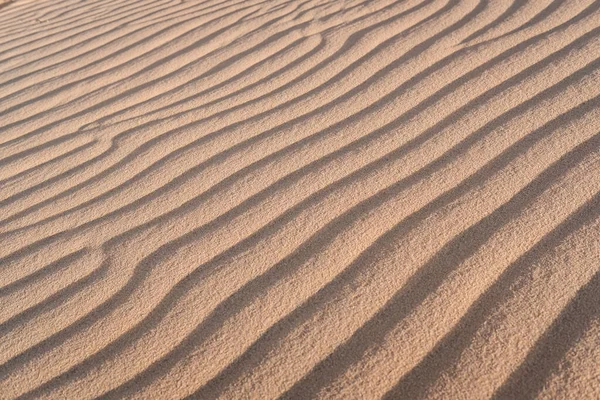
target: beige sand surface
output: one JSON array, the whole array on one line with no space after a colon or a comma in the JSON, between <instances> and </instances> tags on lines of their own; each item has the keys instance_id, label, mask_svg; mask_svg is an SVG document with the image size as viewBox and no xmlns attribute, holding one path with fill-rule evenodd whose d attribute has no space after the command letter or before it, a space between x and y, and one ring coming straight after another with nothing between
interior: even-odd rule
<instances>
[{"instance_id":1,"label":"beige sand surface","mask_svg":"<svg viewBox=\"0 0 600 400\"><path fill-rule=\"evenodd\" d=\"M600 0L16 0L0 6L0 398L57 399L293 398L420 399L600 399Z\"/></svg>"}]
</instances>

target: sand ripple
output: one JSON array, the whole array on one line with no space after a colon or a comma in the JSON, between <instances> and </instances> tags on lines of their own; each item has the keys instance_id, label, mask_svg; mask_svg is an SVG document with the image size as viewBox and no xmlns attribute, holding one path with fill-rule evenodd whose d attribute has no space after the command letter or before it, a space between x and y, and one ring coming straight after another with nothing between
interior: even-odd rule
<instances>
[{"instance_id":1,"label":"sand ripple","mask_svg":"<svg viewBox=\"0 0 600 400\"><path fill-rule=\"evenodd\" d=\"M600 0L13 0L0 5L0 399L171 398L341 398L440 399L600 398Z\"/></svg>"}]
</instances>

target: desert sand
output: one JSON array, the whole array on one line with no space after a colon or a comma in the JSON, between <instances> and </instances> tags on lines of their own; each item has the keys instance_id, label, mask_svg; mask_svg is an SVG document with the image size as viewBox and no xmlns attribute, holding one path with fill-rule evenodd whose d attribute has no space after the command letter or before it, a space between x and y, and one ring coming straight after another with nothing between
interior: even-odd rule
<instances>
[{"instance_id":1,"label":"desert sand","mask_svg":"<svg viewBox=\"0 0 600 400\"><path fill-rule=\"evenodd\" d=\"M346 398L351 399L600 399L600 0L13 0L0 7L0 399Z\"/></svg>"}]
</instances>

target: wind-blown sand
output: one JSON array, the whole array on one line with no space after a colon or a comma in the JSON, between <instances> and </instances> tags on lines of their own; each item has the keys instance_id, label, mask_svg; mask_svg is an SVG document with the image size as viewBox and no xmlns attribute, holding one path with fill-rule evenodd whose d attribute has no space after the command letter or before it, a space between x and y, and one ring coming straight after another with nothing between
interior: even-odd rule
<instances>
[{"instance_id":1,"label":"wind-blown sand","mask_svg":"<svg viewBox=\"0 0 600 400\"><path fill-rule=\"evenodd\" d=\"M447 399L600 398L600 0L15 0L0 8L0 398L90 399L95 398L361 398Z\"/></svg>"}]
</instances>

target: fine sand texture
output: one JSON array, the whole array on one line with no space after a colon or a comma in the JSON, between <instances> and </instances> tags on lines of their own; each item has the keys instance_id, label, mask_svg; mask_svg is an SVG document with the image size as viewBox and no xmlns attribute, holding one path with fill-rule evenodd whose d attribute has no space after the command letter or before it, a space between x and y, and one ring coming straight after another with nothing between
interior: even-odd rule
<instances>
[{"instance_id":1,"label":"fine sand texture","mask_svg":"<svg viewBox=\"0 0 600 400\"><path fill-rule=\"evenodd\" d=\"M600 399L600 0L12 0L0 5L0 399L313 399Z\"/></svg>"}]
</instances>

